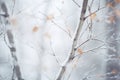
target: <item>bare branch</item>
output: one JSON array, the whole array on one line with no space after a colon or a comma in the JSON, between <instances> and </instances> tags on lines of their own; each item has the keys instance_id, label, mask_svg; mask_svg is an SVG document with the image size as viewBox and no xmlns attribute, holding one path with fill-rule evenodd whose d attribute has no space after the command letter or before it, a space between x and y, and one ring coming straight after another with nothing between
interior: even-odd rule
<instances>
[{"instance_id":1,"label":"bare branch","mask_svg":"<svg viewBox=\"0 0 120 80\"><path fill-rule=\"evenodd\" d=\"M83 2L81 14L80 19L80 21L75 33L75 34L73 38L73 42L71 51L68 57L65 61L58 74L55 80L61 80L63 76L66 71L66 65L72 60L73 60L75 52L75 47L77 46L77 42L80 35L81 30L83 26L85 20L84 16L85 18L85 14L87 9L88 0L84 0Z\"/></svg>"},{"instance_id":2,"label":"bare branch","mask_svg":"<svg viewBox=\"0 0 120 80\"><path fill-rule=\"evenodd\" d=\"M64 32L71 38L72 38L72 35L66 30L59 25L52 19L50 20L52 24L53 23L55 25ZM43 16L47 17L48 16L44 13L40 12Z\"/></svg>"},{"instance_id":3,"label":"bare branch","mask_svg":"<svg viewBox=\"0 0 120 80\"><path fill-rule=\"evenodd\" d=\"M89 17L95 13L107 7L102 7L100 8L99 8L95 11L85 17L85 19Z\"/></svg>"},{"instance_id":4,"label":"bare branch","mask_svg":"<svg viewBox=\"0 0 120 80\"><path fill-rule=\"evenodd\" d=\"M4 14L0 14L6 18L7 17L9 17L8 11L6 6L4 2L3 4L2 2L1 7L4 12Z\"/></svg>"},{"instance_id":5,"label":"bare branch","mask_svg":"<svg viewBox=\"0 0 120 80\"><path fill-rule=\"evenodd\" d=\"M99 49L105 45L106 44L103 44L95 48L85 51L82 53L86 53Z\"/></svg>"},{"instance_id":6,"label":"bare branch","mask_svg":"<svg viewBox=\"0 0 120 80\"><path fill-rule=\"evenodd\" d=\"M93 40L98 41L105 44L105 42L101 40L94 38L97 36L93 36L95 37L92 37L86 40L75 48L77 49L87 43L88 41Z\"/></svg>"},{"instance_id":7,"label":"bare branch","mask_svg":"<svg viewBox=\"0 0 120 80\"><path fill-rule=\"evenodd\" d=\"M88 28L89 30L89 25L90 27L91 23L87 23L88 25L85 29L81 34L80 37L82 37L87 30ZM86 22L87 22L87 21L86 20Z\"/></svg>"},{"instance_id":8,"label":"bare branch","mask_svg":"<svg viewBox=\"0 0 120 80\"><path fill-rule=\"evenodd\" d=\"M10 48L10 47L7 42L5 38L5 34L4 36L4 41L8 48Z\"/></svg>"},{"instance_id":9,"label":"bare branch","mask_svg":"<svg viewBox=\"0 0 120 80\"><path fill-rule=\"evenodd\" d=\"M90 4L90 7L92 7L94 0L92 0Z\"/></svg>"},{"instance_id":10,"label":"bare branch","mask_svg":"<svg viewBox=\"0 0 120 80\"><path fill-rule=\"evenodd\" d=\"M71 0L77 5L80 9L80 5L74 0Z\"/></svg>"},{"instance_id":11,"label":"bare branch","mask_svg":"<svg viewBox=\"0 0 120 80\"><path fill-rule=\"evenodd\" d=\"M88 39L82 43L78 46L77 45L76 49L83 45L89 41L91 40L89 39Z\"/></svg>"},{"instance_id":12,"label":"bare branch","mask_svg":"<svg viewBox=\"0 0 120 80\"><path fill-rule=\"evenodd\" d=\"M55 58L57 63L61 66L61 62L60 61L57 57L53 48L52 45L51 40L50 43L51 49L53 54L52 54Z\"/></svg>"},{"instance_id":13,"label":"bare branch","mask_svg":"<svg viewBox=\"0 0 120 80\"><path fill-rule=\"evenodd\" d=\"M85 51L83 51L83 55L85 53L91 52L95 52L95 50L102 49L107 49L105 48L101 48L106 45L105 44L103 44L99 46L89 50ZM80 56L80 54L76 55L75 56L75 57Z\"/></svg>"},{"instance_id":14,"label":"bare branch","mask_svg":"<svg viewBox=\"0 0 120 80\"><path fill-rule=\"evenodd\" d=\"M16 0L12 0L13 2L12 12L12 16L14 12L14 8L15 6Z\"/></svg>"},{"instance_id":15,"label":"bare branch","mask_svg":"<svg viewBox=\"0 0 120 80\"><path fill-rule=\"evenodd\" d=\"M67 31L64 29L53 20L50 21L63 31L71 38L72 38L71 34Z\"/></svg>"},{"instance_id":16,"label":"bare branch","mask_svg":"<svg viewBox=\"0 0 120 80\"><path fill-rule=\"evenodd\" d=\"M69 74L67 78L67 80L69 80L71 76L74 69L78 63L79 61L80 56L81 58L81 55L75 58L74 59L72 62L72 69Z\"/></svg>"},{"instance_id":17,"label":"bare branch","mask_svg":"<svg viewBox=\"0 0 120 80\"><path fill-rule=\"evenodd\" d=\"M20 69L20 67L17 61L18 61L17 57L15 53L16 53L16 48L14 44L14 40L13 35L10 29L9 31L8 29L7 34L8 40L11 46L11 47L8 46L10 50L11 54L12 57L14 61L13 62L14 66L13 64L13 77L12 75L13 80L15 79L15 75L16 76L18 80L24 80L22 77ZM4 37L4 39L5 39L5 38ZM5 42L6 42L6 41L5 40Z\"/></svg>"},{"instance_id":18,"label":"bare branch","mask_svg":"<svg viewBox=\"0 0 120 80\"><path fill-rule=\"evenodd\" d=\"M11 55L13 59L13 73L12 80L16 80L14 79L17 78L17 80L24 80L21 75L20 66L18 64L18 60L16 54L16 48L14 42L14 38L13 34L11 30L7 30L7 33L6 33L8 40L9 44L8 46L7 42L5 38L5 34L4 36L4 40L10 51ZM5 13L4 17L7 18L5 17L9 17L8 11L7 7L5 3L2 3L1 6L2 9ZM4 20L4 24L9 26L8 21L9 20ZM6 24L6 22L7 22L7 23Z\"/></svg>"}]
</instances>

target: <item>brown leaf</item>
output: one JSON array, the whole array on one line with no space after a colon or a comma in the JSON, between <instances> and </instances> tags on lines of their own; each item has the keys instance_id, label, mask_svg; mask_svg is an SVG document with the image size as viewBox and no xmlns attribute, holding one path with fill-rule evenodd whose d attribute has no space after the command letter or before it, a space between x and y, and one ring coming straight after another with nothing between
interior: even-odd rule
<instances>
[{"instance_id":1,"label":"brown leaf","mask_svg":"<svg viewBox=\"0 0 120 80\"><path fill-rule=\"evenodd\" d=\"M115 0L116 3L120 3L120 0Z\"/></svg>"},{"instance_id":2,"label":"brown leaf","mask_svg":"<svg viewBox=\"0 0 120 80\"><path fill-rule=\"evenodd\" d=\"M105 5L108 7L113 8L113 3L111 2L109 2Z\"/></svg>"},{"instance_id":3,"label":"brown leaf","mask_svg":"<svg viewBox=\"0 0 120 80\"><path fill-rule=\"evenodd\" d=\"M113 74L117 74L119 72L115 69L113 69L111 73Z\"/></svg>"},{"instance_id":4,"label":"brown leaf","mask_svg":"<svg viewBox=\"0 0 120 80\"><path fill-rule=\"evenodd\" d=\"M93 20L96 18L96 13L93 13L90 15L90 19Z\"/></svg>"},{"instance_id":5,"label":"brown leaf","mask_svg":"<svg viewBox=\"0 0 120 80\"><path fill-rule=\"evenodd\" d=\"M120 10L116 9L115 12L116 15L120 17Z\"/></svg>"},{"instance_id":6,"label":"brown leaf","mask_svg":"<svg viewBox=\"0 0 120 80\"><path fill-rule=\"evenodd\" d=\"M51 14L47 16L47 20L50 20L54 19L54 16L55 15Z\"/></svg>"},{"instance_id":7,"label":"brown leaf","mask_svg":"<svg viewBox=\"0 0 120 80\"><path fill-rule=\"evenodd\" d=\"M40 29L36 26L34 26L32 30L34 32L36 32Z\"/></svg>"},{"instance_id":8,"label":"brown leaf","mask_svg":"<svg viewBox=\"0 0 120 80\"><path fill-rule=\"evenodd\" d=\"M78 48L78 50L77 50L80 55L84 53L83 52L82 49Z\"/></svg>"}]
</instances>

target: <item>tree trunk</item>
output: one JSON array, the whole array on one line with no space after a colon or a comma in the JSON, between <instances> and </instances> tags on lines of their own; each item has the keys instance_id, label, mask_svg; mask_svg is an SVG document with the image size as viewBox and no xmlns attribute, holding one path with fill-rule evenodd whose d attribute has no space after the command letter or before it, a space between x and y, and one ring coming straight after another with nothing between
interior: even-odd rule
<instances>
[{"instance_id":1,"label":"tree trunk","mask_svg":"<svg viewBox=\"0 0 120 80\"><path fill-rule=\"evenodd\" d=\"M9 47L13 61L13 71L12 80L16 80L17 77L17 80L24 80L21 75L20 67L18 63L18 60L16 54L16 49L15 45L14 38L13 34L11 30L7 30L7 36L9 45L8 46L6 38L4 38L7 46ZM9 26L10 27L9 21L6 19L9 17L8 10L5 3L3 2L1 2L1 8L4 13L3 12L0 16L4 18L4 21L3 21L6 26L4 27Z\"/></svg>"},{"instance_id":2,"label":"tree trunk","mask_svg":"<svg viewBox=\"0 0 120 80\"><path fill-rule=\"evenodd\" d=\"M120 19L119 18L115 13L115 9L117 9L116 5L118 4L114 2L116 1L110 0L105 1L108 3L106 4L112 4L112 6L108 8L108 12L109 18L110 18L114 19L109 21L111 22L108 24L107 23L107 28L106 28L108 32L107 37L107 39L106 39L108 43L107 44L108 50L107 48L108 57L106 57L110 59L107 60L106 69L106 80L119 80L120 78L120 66L119 61L120 63L119 58L119 45L117 44L119 44L117 40L119 35L118 34L120 30L118 29L120 29L119 26Z\"/></svg>"}]
</instances>

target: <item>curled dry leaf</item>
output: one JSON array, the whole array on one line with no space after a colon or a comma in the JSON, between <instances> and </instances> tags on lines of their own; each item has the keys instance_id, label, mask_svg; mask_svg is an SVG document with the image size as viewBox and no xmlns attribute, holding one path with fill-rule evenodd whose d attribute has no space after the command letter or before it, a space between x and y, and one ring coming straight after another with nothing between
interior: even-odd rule
<instances>
[{"instance_id":1,"label":"curled dry leaf","mask_svg":"<svg viewBox=\"0 0 120 80\"><path fill-rule=\"evenodd\" d=\"M36 26L34 26L32 30L34 32L36 32L40 29Z\"/></svg>"},{"instance_id":2,"label":"curled dry leaf","mask_svg":"<svg viewBox=\"0 0 120 80\"><path fill-rule=\"evenodd\" d=\"M82 49L78 48L78 50L77 50L80 55L84 53L83 52Z\"/></svg>"},{"instance_id":3,"label":"curled dry leaf","mask_svg":"<svg viewBox=\"0 0 120 80\"><path fill-rule=\"evenodd\" d=\"M47 20L50 20L54 19L54 16L55 15L51 14L47 16Z\"/></svg>"},{"instance_id":4,"label":"curled dry leaf","mask_svg":"<svg viewBox=\"0 0 120 80\"><path fill-rule=\"evenodd\" d=\"M93 13L90 15L90 19L93 20L95 19L97 15L95 14L97 13Z\"/></svg>"}]
</instances>

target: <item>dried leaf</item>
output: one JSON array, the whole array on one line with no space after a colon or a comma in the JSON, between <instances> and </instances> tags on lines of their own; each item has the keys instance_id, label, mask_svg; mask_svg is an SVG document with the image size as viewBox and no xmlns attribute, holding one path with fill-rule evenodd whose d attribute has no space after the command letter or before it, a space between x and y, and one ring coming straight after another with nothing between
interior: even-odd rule
<instances>
[{"instance_id":1,"label":"dried leaf","mask_svg":"<svg viewBox=\"0 0 120 80\"><path fill-rule=\"evenodd\" d=\"M115 17L113 16L112 16L108 17L109 24L110 23L115 23Z\"/></svg>"},{"instance_id":2,"label":"dried leaf","mask_svg":"<svg viewBox=\"0 0 120 80\"><path fill-rule=\"evenodd\" d=\"M115 69L113 69L111 73L113 74L117 74L119 72Z\"/></svg>"},{"instance_id":3,"label":"dried leaf","mask_svg":"<svg viewBox=\"0 0 120 80\"><path fill-rule=\"evenodd\" d=\"M51 39L51 36L47 31L44 35L46 38Z\"/></svg>"},{"instance_id":4,"label":"dried leaf","mask_svg":"<svg viewBox=\"0 0 120 80\"><path fill-rule=\"evenodd\" d=\"M96 13L93 13L90 15L90 19L93 20L96 18Z\"/></svg>"},{"instance_id":5,"label":"dried leaf","mask_svg":"<svg viewBox=\"0 0 120 80\"><path fill-rule=\"evenodd\" d=\"M51 20L54 19L54 15L52 14L47 16L47 20Z\"/></svg>"},{"instance_id":6,"label":"dried leaf","mask_svg":"<svg viewBox=\"0 0 120 80\"><path fill-rule=\"evenodd\" d=\"M34 32L36 32L40 29L36 26L34 26L32 30Z\"/></svg>"},{"instance_id":7,"label":"dried leaf","mask_svg":"<svg viewBox=\"0 0 120 80\"><path fill-rule=\"evenodd\" d=\"M115 12L116 15L120 17L120 10L116 9Z\"/></svg>"},{"instance_id":8,"label":"dried leaf","mask_svg":"<svg viewBox=\"0 0 120 80\"><path fill-rule=\"evenodd\" d=\"M78 48L78 50L77 50L80 55L84 53L83 52L82 49Z\"/></svg>"},{"instance_id":9,"label":"dried leaf","mask_svg":"<svg viewBox=\"0 0 120 80\"><path fill-rule=\"evenodd\" d=\"M105 5L108 7L113 8L113 3L111 2L109 2Z\"/></svg>"}]
</instances>

